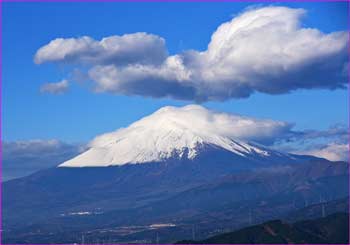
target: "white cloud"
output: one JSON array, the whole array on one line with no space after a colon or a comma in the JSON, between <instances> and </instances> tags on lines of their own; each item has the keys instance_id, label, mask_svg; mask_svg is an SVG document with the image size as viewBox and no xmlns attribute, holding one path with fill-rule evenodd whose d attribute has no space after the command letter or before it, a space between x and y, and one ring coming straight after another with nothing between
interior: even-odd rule
<instances>
[{"instance_id":1,"label":"white cloud","mask_svg":"<svg viewBox=\"0 0 350 245\"><path fill-rule=\"evenodd\" d=\"M301 154L317 156L318 157L325 158L332 161L348 161L349 159L349 146L348 144L330 143L329 144L319 147L315 147L315 148L303 151L298 151L294 152L297 154Z\"/></svg>"},{"instance_id":2,"label":"white cloud","mask_svg":"<svg viewBox=\"0 0 350 245\"><path fill-rule=\"evenodd\" d=\"M178 99L202 101L213 100L223 100L248 97L256 91L269 94L282 94L298 89L313 89L317 88L330 89L342 88L346 87L347 55L347 46L348 36L346 32L335 32L326 34L317 29L301 27L301 19L307 12L302 9L296 9L285 7L265 7L257 9L249 9L227 22L220 25L212 35L208 48L203 52L191 50L168 57L164 39L155 35L144 33L138 33L121 36L113 36L97 41L89 37L62 39L56 39L38 50L35 56L35 63L53 62L69 62L79 64L89 64L91 68L89 74L90 78L95 82L96 91L130 95L138 95L152 97L166 97Z\"/></svg>"},{"instance_id":3,"label":"white cloud","mask_svg":"<svg viewBox=\"0 0 350 245\"><path fill-rule=\"evenodd\" d=\"M182 60L177 56L172 56L167 58L165 62L160 66L146 66L138 64L122 67L118 67L114 65L102 66L96 66L89 70L89 75L92 80L96 82L96 92L109 92L128 95L139 95L150 96L158 98L163 97L172 97L182 99L191 99L195 97L196 90L193 85L190 79L190 72L181 64Z\"/></svg>"},{"instance_id":4,"label":"white cloud","mask_svg":"<svg viewBox=\"0 0 350 245\"><path fill-rule=\"evenodd\" d=\"M69 85L69 84L68 80L62 80L62 81L55 83L49 83L43 84L40 88L40 92L43 93L58 94L62 94L68 91Z\"/></svg>"},{"instance_id":5,"label":"white cloud","mask_svg":"<svg viewBox=\"0 0 350 245\"><path fill-rule=\"evenodd\" d=\"M104 38L100 41L97 41L88 36L84 36L79 38L58 38L53 40L48 44L40 48L36 53L33 61L38 64L49 62L63 62L89 64L108 64L112 63L118 65L123 65L136 62L142 64L159 64L166 58L167 52L164 39L158 36L140 32L141 33L128 34L121 36L112 36Z\"/></svg>"}]
</instances>

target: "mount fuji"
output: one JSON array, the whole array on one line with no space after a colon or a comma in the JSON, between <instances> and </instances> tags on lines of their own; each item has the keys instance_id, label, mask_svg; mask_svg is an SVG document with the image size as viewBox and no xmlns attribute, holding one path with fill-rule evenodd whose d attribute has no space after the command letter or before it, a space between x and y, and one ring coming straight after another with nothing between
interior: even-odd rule
<instances>
[{"instance_id":1,"label":"mount fuji","mask_svg":"<svg viewBox=\"0 0 350 245\"><path fill-rule=\"evenodd\" d=\"M92 239L96 237L106 240L106 235L116 243L139 243L154 242L155 232L160 233L164 242L172 242L188 238L193 224L201 225L202 232L201 237L205 238L218 228L242 227L248 224L245 219L251 211L255 209L255 221L262 221L281 216L302 207L307 203L314 204L320 202L320 196L329 201L348 197L348 164L343 162L332 162L320 158L284 153L264 147L262 143L267 142L288 128L288 124L270 120L252 118L215 112L198 105L190 105L183 107L164 107L150 115L139 120L125 128L98 136L90 142L85 152L53 168L42 170L29 176L8 181L3 184L3 222L5 243L81 243L80 235L84 234Z\"/></svg>"},{"instance_id":2,"label":"mount fuji","mask_svg":"<svg viewBox=\"0 0 350 245\"><path fill-rule=\"evenodd\" d=\"M123 128L111 133L104 134L95 138L90 144L90 148L85 152L72 159L60 164L59 167L88 167L121 166L127 164L137 164L155 162L166 162L170 160L185 160L194 161L207 151L230 154L237 160L246 161L247 166L254 164L259 164L264 165L274 163L282 163L300 161L304 157L275 151L258 144L241 140L248 137L252 134L251 130L256 125L262 130L271 130L284 125L274 125L284 123L267 120L259 120L238 116L214 112L198 105L189 105L181 108L168 106L160 109L151 115L143 118L127 127Z\"/></svg>"}]
</instances>

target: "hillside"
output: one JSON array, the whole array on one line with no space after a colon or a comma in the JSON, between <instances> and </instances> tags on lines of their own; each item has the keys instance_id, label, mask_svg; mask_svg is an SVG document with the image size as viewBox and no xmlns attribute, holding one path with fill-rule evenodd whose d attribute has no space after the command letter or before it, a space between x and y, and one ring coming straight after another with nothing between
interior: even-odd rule
<instances>
[{"instance_id":1,"label":"hillside","mask_svg":"<svg viewBox=\"0 0 350 245\"><path fill-rule=\"evenodd\" d=\"M280 220L274 220L235 231L215 236L204 240L196 241L187 240L178 242L178 244L283 244L287 243L291 244L295 244L299 243L304 244L325 244L329 243L338 244L348 244L349 240L349 213L335 213L324 218L320 218L312 220L302 221L291 224L283 222Z\"/></svg>"}]
</instances>

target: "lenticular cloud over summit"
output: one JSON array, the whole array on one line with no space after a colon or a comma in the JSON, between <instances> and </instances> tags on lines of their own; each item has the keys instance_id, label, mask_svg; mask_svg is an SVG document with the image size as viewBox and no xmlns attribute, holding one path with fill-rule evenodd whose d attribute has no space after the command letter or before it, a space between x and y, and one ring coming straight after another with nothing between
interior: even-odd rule
<instances>
[{"instance_id":1,"label":"lenticular cloud over summit","mask_svg":"<svg viewBox=\"0 0 350 245\"><path fill-rule=\"evenodd\" d=\"M60 165L62 167L100 166L121 165L129 163L139 163L155 161L160 161L172 157L175 153L180 157L187 157L189 160L195 158L198 152L198 147L205 145L213 145L242 156L252 153L265 155L270 153L259 147L248 143L249 141L260 142L266 142L277 139L282 135L289 133L292 125L288 123L264 119L257 119L231 114L215 112L198 105L189 105L184 107L164 107L149 116L145 117L125 128L98 136L93 140L89 144L90 149L84 153Z\"/></svg>"},{"instance_id":2,"label":"lenticular cloud over summit","mask_svg":"<svg viewBox=\"0 0 350 245\"><path fill-rule=\"evenodd\" d=\"M107 139L112 138L121 131L129 129L137 129L142 127L147 128L152 128L155 132L159 130L165 129L170 131L174 129L179 128L185 131L191 131L197 134L214 134L219 136L232 138L241 140L256 141L263 141L279 135L283 132L289 131L293 125L289 123L265 119L255 119L255 118L232 114L213 111L199 105L186 105L188 106L180 107L167 106L158 110L154 113L132 124L127 128L99 136L91 142L91 146L98 146L104 143Z\"/></svg>"},{"instance_id":3,"label":"lenticular cloud over summit","mask_svg":"<svg viewBox=\"0 0 350 245\"><path fill-rule=\"evenodd\" d=\"M347 61L347 48L348 36L346 31L326 33L314 28L307 28L302 26L302 18L307 14L304 9L271 6L261 8L249 9L229 21L222 24L214 31L205 51L189 50L181 53L169 55L163 38L153 34L143 33L137 33L107 37L99 41L87 36L76 38L57 38L39 49L35 56L34 61L39 64L47 62L60 62L79 65L83 64L89 66L88 76L95 83L95 91L127 95L138 95L159 98L165 97L186 100L194 100L199 102L213 100L221 101L233 98L245 98L256 92L271 94L281 94L300 89L334 89L346 87Z\"/></svg>"}]
</instances>

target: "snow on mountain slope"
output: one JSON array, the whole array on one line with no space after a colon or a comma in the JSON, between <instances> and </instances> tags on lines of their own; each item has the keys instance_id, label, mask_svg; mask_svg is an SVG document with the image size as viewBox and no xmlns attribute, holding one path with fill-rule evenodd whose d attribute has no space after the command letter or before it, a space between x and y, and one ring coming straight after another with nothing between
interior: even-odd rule
<instances>
[{"instance_id":1,"label":"snow on mountain slope","mask_svg":"<svg viewBox=\"0 0 350 245\"><path fill-rule=\"evenodd\" d=\"M183 107L164 107L149 116L145 117L125 128L98 136L91 142L89 150L68 161L63 163L58 167L76 167L99 166L108 166L152 162L160 162L172 157L194 159L200 152L201 146L208 145L212 145L229 151L242 157L255 156L267 157L271 155L277 155L292 158L291 155L277 152L255 144L245 143L249 140L262 140L280 132L289 129L290 125L286 123L269 120L261 120L229 114L213 112L199 105L190 105Z\"/></svg>"}]
</instances>

